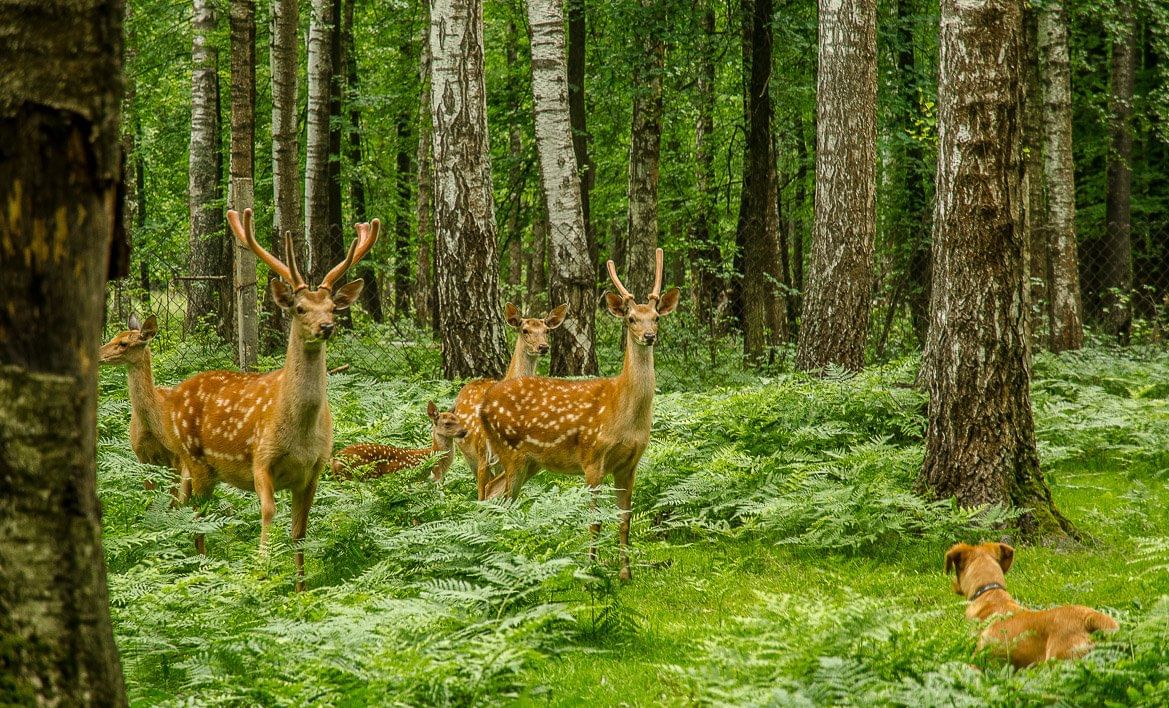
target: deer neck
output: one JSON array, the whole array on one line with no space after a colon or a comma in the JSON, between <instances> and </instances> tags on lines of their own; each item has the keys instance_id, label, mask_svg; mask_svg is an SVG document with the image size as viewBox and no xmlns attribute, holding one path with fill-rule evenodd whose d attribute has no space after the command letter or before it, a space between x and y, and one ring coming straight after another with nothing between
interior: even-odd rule
<instances>
[{"instance_id":1,"label":"deer neck","mask_svg":"<svg viewBox=\"0 0 1169 708\"><path fill-rule=\"evenodd\" d=\"M308 348L295 326L289 338L279 405L280 414L299 431L307 432L317 427L322 410L327 408L327 392L326 347L324 343Z\"/></svg>"},{"instance_id":2,"label":"deer neck","mask_svg":"<svg viewBox=\"0 0 1169 708\"><path fill-rule=\"evenodd\" d=\"M150 430L155 432L163 430L161 407L161 399L153 381L151 360L149 350L145 349L140 363L127 365L129 397L134 415Z\"/></svg>"},{"instance_id":3,"label":"deer neck","mask_svg":"<svg viewBox=\"0 0 1169 708\"><path fill-rule=\"evenodd\" d=\"M527 353L524 344L522 335L517 338L512 357L504 377L504 380L527 376L532 376L536 374L538 358Z\"/></svg>"},{"instance_id":4,"label":"deer neck","mask_svg":"<svg viewBox=\"0 0 1169 708\"><path fill-rule=\"evenodd\" d=\"M433 469L433 475L435 479L441 480L449 469L453 460L453 456L451 453L451 439L436 435L432 435L432 444L431 451L440 455Z\"/></svg>"},{"instance_id":5,"label":"deer neck","mask_svg":"<svg viewBox=\"0 0 1169 708\"><path fill-rule=\"evenodd\" d=\"M654 367L653 348L637 344L627 331L625 337L625 356L622 370L616 379L618 395L618 408L622 410L625 423L631 425L642 424L652 419L652 404L656 384Z\"/></svg>"}]
</instances>

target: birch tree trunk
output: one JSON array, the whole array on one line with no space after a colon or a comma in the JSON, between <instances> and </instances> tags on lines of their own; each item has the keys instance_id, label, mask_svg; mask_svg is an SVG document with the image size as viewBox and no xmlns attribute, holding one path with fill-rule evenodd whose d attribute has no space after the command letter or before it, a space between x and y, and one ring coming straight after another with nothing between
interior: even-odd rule
<instances>
[{"instance_id":1,"label":"birch tree trunk","mask_svg":"<svg viewBox=\"0 0 1169 708\"><path fill-rule=\"evenodd\" d=\"M1110 125L1109 129L1110 141L1107 164L1106 225L1101 299L1105 309L1103 323L1105 331L1126 343L1131 330L1132 313L1130 299L1132 295L1133 275L1131 235L1132 157L1132 104L1134 85L1136 32L1132 0L1118 0L1116 8L1118 33L1112 41L1109 103Z\"/></svg>"},{"instance_id":2,"label":"birch tree trunk","mask_svg":"<svg viewBox=\"0 0 1169 708\"><path fill-rule=\"evenodd\" d=\"M553 375L597 374L597 363L593 344L595 337L594 319L596 310L594 268L589 256L581 204L580 180L573 146L570 120L562 6L560 0L528 0L527 7L530 34L535 135L541 175L543 196L549 219L551 287L550 306L568 303L568 315L561 327L552 332L551 371Z\"/></svg>"},{"instance_id":3,"label":"birch tree trunk","mask_svg":"<svg viewBox=\"0 0 1169 708\"><path fill-rule=\"evenodd\" d=\"M5 702L15 705L125 705L127 700L112 632L95 476L97 367L106 280L118 214L120 113L122 96L123 3L119 0L44 0L11 4L0 15L0 36L10 39L0 42L0 204L5 205L0 227L0 338L0 585L0 680Z\"/></svg>"},{"instance_id":4,"label":"birch tree trunk","mask_svg":"<svg viewBox=\"0 0 1169 708\"><path fill-rule=\"evenodd\" d=\"M297 112L298 40L299 10L296 0L273 0L272 7L270 58L272 105L271 130L272 134L273 216L273 237L269 250L279 258L285 259L282 235L290 231L299 251L303 238L300 183ZM263 297L266 324L261 330L261 345L267 352L282 351L286 343L287 322L282 311L270 297ZM269 272L269 281L276 276Z\"/></svg>"},{"instance_id":5,"label":"birch tree trunk","mask_svg":"<svg viewBox=\"0 0 1169 708\"><path fill-rule=\"evenodd\" d=\"M502 375L508 358L500 311L498 260L485 99L482 0L431 0L430 47L432 53L431 100L433 139L436 261L439 317L444 375L449 378Z\"/></svg>"},{"instance_id":6,"label":"birch tree trunk","mask_svg":"<svg viewBox=\"0 0 1169 708\"><path fill-rule=\"evenodd\" d=\"M189 148L189 224L188 274L204 279L188 281L186 323L191 329L210 314L214 316L213 324L221 336L231 336L228 316L230 308L229 268L231 247L223 227L220 181L218 55L211 36L216 30L216 17L213 3L209 0L194 0L192 58L191 129Z\"/></svg>"},{"instance_id":7,"label":"birch tree trunk","mask_svg":"<svg viewBox=\"0 0 1169 708\"><path fill-rule=\"evenodd\" d=\"M939 152L933 248L934 276L929 337L923 360L924 379L930 395L925 461L918 485L938 498L954 497L962 507L994 503L1028 509L1018 521L1025 536L1034 539L1075 533L1055 508L1038 464L1030 395L1030 361L1021 192L1021 62L1022 0L990 0L979 5L961 0L943 0L941 7L939 106Z\"/></svg>"},{"instance_id":8,"label":"birch tree trunk","mask_svg":"<svg viewBox=\"0 0 1169 708\"><path fill-rule=\"evenodd\" d=\"M715 149L712 143L714 132L716 57L715 13L710 0L697 0L695 7L701 16L703 42L699 56L695 93L697 113L694 138L696 193L698 202L690 237L691 243L689 257L691 268L690 276L693 295L693 308L700 320L711 322L720 288L718 271L721 261L716 230L717 224L714 159Z\"/></svg>"},{"instance_id":9,"label":"birch tree trunk","mask_svg":"<svg viewBox=\"0 0 1169 708\"><path fill-rule=\"evenodd\" d=\"M321 281L330 268L345 257L339 221L331 221L332 213L331 192L333 188L330 165L332 98L335 71L333 51L334 34L339 30L334 0L312 0L307 57L308 91L305 180L305 233L308 244L307 276L313 287Z\"/></svg>"},{"instance_id":10,"label":"birch tree trunk","mask_svg":"<svg viewBox=\"0 0 1169 708\"><path fill-rule=\"evenodd\" d=\"M795 364L800 370L819 371L831 363L854 371L863 368L872 294L872 260L875 236L876 132L876 0L820 0L815 207L809 280L803 304L801 330Z\"/></svg>"},{"instance_id":11,"label":"birch tree trunk","mask_svg":"<svg viewBox=\"0 0 1169 708\"><path fill-rule=\"evenodd\" d=\"M254 206L254 150L256 86L255 81L255 0L232 0L230 7L231 59L231 137L229 202L230 208L240 211ZM252 250L231 237L233 275L232 284L235 318L235 357L237 365L246 370L254 369L258 352L258 330L256 258Z\"/></svg>"},{"instance_id":12,"label":"birch tree trunk","mask_svg":"<svg viewBox=\"0 0 1169 708\"><path fill-rule=\"evenodd\" d=\"M626 257L623 281L637 298L644 298L652 287L655 265L654 252L658 245L658 192L660 165L661 120L663 93L664 45L659 34L657 11L653 0L639 0L642 10L638 27L633 30L643 52L634 69L634 87L629 164Z\"/></svg>"},{"instance_id":13,"label":"birch tree trunk","mask_svg":"<svg viewBox=\"0 0 1169 708\"><path fill-rule=\"evenodd\" d=\"M1072 147L1072 114L1069 57L1067 39L1067 19L1062 0L1047 0L1038 10L1038 29L1042 69L1044 144L1044 168L1047 184L1046 223L1049 261L1049 348L1056 352L1083 348L1081 295L1075 223L1075 180Z\"/></svg>"},{"instance_id":14,"label":"birch tree trunk","mask_svg":"<svg viewBox=\"0 0 1169 708\"><path fill-rule=\"evenodd\" d=\"M367 222L365 186L363 171L362 128L361 111L356 99L360 93L360 78L358 73L357 50L354 39L353 18L356 0L346 0L342 20L342 66L344 71L349 113L347 142L349 162L352 166L352 174L349 181L350 198L353 220L357 222ZM383 322L384 314L381 305L378 277L369 261L364 259L358 266L357 275L365 282L360 297L363 308L375 322Z\"/></svg>"}]
</instances>

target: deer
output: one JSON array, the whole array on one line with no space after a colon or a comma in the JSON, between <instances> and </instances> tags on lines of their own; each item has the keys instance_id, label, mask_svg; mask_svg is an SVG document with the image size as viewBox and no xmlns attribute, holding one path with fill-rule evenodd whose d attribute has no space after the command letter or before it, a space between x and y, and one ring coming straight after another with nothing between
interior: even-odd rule
<instances>
[{"instance_id":1,"label":"deer","mask_svg":"<svg viewBox=\"0 0 1169 708\"><path fill-rule=\"evenodd\" d=\"M487 475L493 455L503 471L488 483L487 498L506 494L514 501L524 483L540 469L566 474L582 474L593 493L593 508L603 480L612 475L619 515L620 580L632 579L627 551L635 471L650 439L655 381L653 350L657 341L659 318L675 311L681 294L675 286L662 295L663 251L659 247L655 252L656 268L653 288L644 304L640 304L619 279L612 259L607 262L608 273L617 293L605 293L607 311L624 322L625 346L623 369L616 377L575 380L541 377L527 377L501 381L487 390L480 407L480 418L489 454L479 458L479 475ZM594 538L589 557L596 559L595 539L601 523L589 524Z\"/></svg>"},{"instance_id":2,"label":"deer","mask_svg":"<svg viewBox=\"0 0 1169 708\"><path fill-rule=\"evenodd\" d=\"M539 359L549 351L548 332L561 326L565 320L568 304L561 304L542 317L521 317L519 309L509 301L504 308L505 323L517 330L517 337L511 361L502 380L535 375ZM479 418L479 407L484 395L499 379L483 378L466 383L457 395L453 407L454 414L458 416L468 431L466 436L456 442L469 470L475 473L479 500L484 501L488 476L479 472L479 459L486 455L485 440Z\"/></svg>"},{"instance_id":3,"label":"deer","mask_svg":"<svg viewBox=\"0 0 1169 708\"><path fill-rule=\"evenodd\" d=\"M374 246L381 226L378 220L354 225L357 235L342 262L332 267L315 290L306 282L298 267L291 232L283 233L287 265L262 247L253 234L251 209L242 214L229 210L226 215L233 234L278 276L269 283L274 301L289 314L291 322L284 367L267 373L202 372L174 388L171 430L180 443L178 449L184 481L183 499L206 500L220 481L257 494L261 506L260 556L266 556L269 531L276 512L275 491L291 490L292 521L291 537L295 545L296 591L304 591L303 550L298 543L306 536L308 517L322 471L327 467L332 451L333 428L327 393L326 347L336 328L335 314L355 303L364 285L360 278L337 288L342 276ZM207 553L202 534L195 537L198 553Z\"/></svg>"},{"instance_id":4,"label":"deer","mask_svg":"<svg viewBox=\"0 0 1169 708\"><path fill-rule=\"evenodd\" d=\"M128 318L127 330L118 333L99 350L99 363L104 366L126 366L128 390L131 406L131 417L129 431L131 448L140 462L172 468L176 473L175 484L170 492L176 501L179 494L178 478L179 462L174 450L177 446L170 428L165 424L171 414L172 388L154 386L149 345L157 332L157 318L151 314L143 323L133 314ZM154 490L155 484L147 479L145 489Z\"/></svg>"},{"instance_id":5,"label":"deer","mask_svg":"<svg viewBox=\"0 0 1169 708\"><path fill-rule=\"evenodd\" d=\"M432 469L432 476L435 482L440 482L452 461L451 449L453 442L465 438L468 433L467 429L453 412L439 412L435 401L429 401L427 413L432 425L431 433L432 447L411 449L379 444L361 443L348 446L334 455L332 463L333 478L345 480L354 479L353 470L361 467L372 466L371 470L360 478L365 479L378 478L405 469L417 467L434 454L442 455Z\"/></svg>"}]
</instances>

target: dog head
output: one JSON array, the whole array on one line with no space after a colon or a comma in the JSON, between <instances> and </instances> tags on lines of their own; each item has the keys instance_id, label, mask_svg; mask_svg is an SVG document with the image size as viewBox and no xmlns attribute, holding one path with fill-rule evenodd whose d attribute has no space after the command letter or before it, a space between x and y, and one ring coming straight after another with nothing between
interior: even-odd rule
<instances>
[{"instance_id":1,"label":"dog head","mask_svg":"<svg viewBox=\"0 0 1169 708\"><path fill-rule=\"evenodd\" d=\"M952 546L945 555L945 571L948 575L952 569L955 573L953 588L956 593L968 597L981 586L994 582L1003 583L1005 574L1013 563L1014 549L1005 543L987 542L977 545L958 543Z\"/></svg>"}]
</instances>

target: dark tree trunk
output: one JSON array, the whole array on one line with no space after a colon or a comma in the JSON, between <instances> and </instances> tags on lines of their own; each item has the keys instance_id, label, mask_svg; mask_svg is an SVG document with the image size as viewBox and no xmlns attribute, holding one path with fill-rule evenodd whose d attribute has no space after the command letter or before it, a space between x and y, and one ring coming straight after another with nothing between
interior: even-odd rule
<instances>
[{"instance_id":1,"label":"dark tree trunk","mask_svg":"<svg viewBox=\"0 0 1169 708\"><path fill-rule=\"evenodd\" d=\"M633 70L635 74L629 161L626 260L622 280L638 299L644 298L652 286L655 266L654 253L658 245L658 199L660 168L661 121L663 96L664 44L659 33L659 14L652 0L639 0L641 6L638 27L633 30L642 52Z\"/></svg>"},{"instance_id":2,"label":"dark tree trunk","mask_svg":"<svg viewBox=\"0 0 1169 708\"><path fill-rule=\"evenodd\" d=\"M335 207L339 202L339 182L334 179L337 152L332 152L335 133L334 109L340 110L333 100L336 85L337 67L334 46L339 36L337 0L311 0L312 12L309 29L307 69L308 89L305 182L305 232L309 247L307 276L313 288L320 283L328 271L345 257L339 214Z\"/></svg>"},{"instance_id":3,"label":"dark tree trunk","mask_svg":"<svg viewBox=\"0 0 1169 708\"><path fill-rule=\"evenodd\" d=\"M4 703L19 705L125 705L127 700L110 620L95 469L97 361L112 240L119 219L120 111L122 96L122 2L41 0L9 5L0 17L0 118L0 255L0 409L0 689Z\"/></svg>"},{"instance_id":4,"label":"dark tree trunk","mask_svg":"<svg viewBox=\"0 0 1169 708\"><path fill-rule=\"evenodd\" d=\"M802 311L802 307L804 288L806 228L804 217L807 201L808 157L807 140L801 110L794 110L793 115L793 131L796 137L797 170L795 180L792 226L792 281L795 292L793 308L797 313ZM793 334L798 334L800 322L794 321L792 325Z\"/></svg>"},{"instance_id":5,"label":"dark tree trunk","mask_svg":"<svg viewBox=\"0 0 1169 708\"><path fill-rule=\"evenodd\" d=\"M433 138L436 263L439 315L444 375L449 378L503 375L508 357L500 312L499 274L485 101L482 0L432 0L430 32L432 63L430 102L432 114Z\"/></svg>"},{"instance_id":6,"label":"dark tree trunk","mask_svg":"<svg viewBox=\"0 0 1169 708\"><path fill-rule=\"evenodd\" d=\"M254 206L254 149L256 88L255 77L255 0L232 0L230 8L231 58L231 137L229 203L231 208L240 211ZM254 369L258 352L258 324L255 253L231 237L233 275L231 289L235 319L233 324L236 364L245 370Z\"/></svg>"},{"instance_id":7,"label":"dark tree trunk","mask_svg":"<svg viewBox=\"0 0 1169 708\"><path fill-rule=\"evenodd\" d=\"M272 105L272 168L274 208L273 215L273 237L269 250L279 258L285 259L282 235L291 232L300 256L304 254L300 181L297 114L298 40L299 12L297 0L273 0L272 8L270 58ZM265 323L261 330L261 347L268 353L282 351L286 345L288 324L282 311L268 295L263 298ZM269 293L271 288L265 287L264 292ZM276 276L269 272L269 280Z\"/></svg>"},{"instance_id":8,"label":"dark tree trunk","mask_svg":"<svg viewBox=\"0 0 1169 708\"><path fill-rule=\"evenodd\" d=\"M526 188L526 169L519 169L523 159L523 150L519 112L509 112L509 157L512 165L507 204L507 232L504 237L507 244L507 263L506 278L508 299L523 309L525 305L521 286L523 266L523 236L521 230L520 219L523 206L523 194ZM506 39L506 57L509 88L513 89L519 84L518 57L519 32L516 23L513 19L508 24ZM509 92L509 100L515 105L519 105L519 97L514 90Z\"/></svg>"},{"instance_id":9,"label":"dark tree trunk","mask_svg":"<svg viewBox=\"0 0 1169 708\"><path fill-rule=\"evenodd\" d=\"M820 0L815 210L809 280L803 305L801 329L795 363L798 369L817 372L832 364L854 371L863 368L872 294L872 260L875 235L876 131L876 0Z\"/></svg>"},{"instance_id":10,"label":"dark tree trunk","mask_svg":"<svg viewBox=\"0 0 1169 708\"><path fill-rule=\"evenodd\" d=\"M396 182L399 209L395 225L394 254L394 301L395 317L406 317L410 312L411 280L411 223L409 215L409 209L413 199L412 192L412 184L415 174L411 158L412 116L410 111L405 108L398 115L397 126ZM404 61L412 62L414 52L409 44L403 44L401 51Z\"/></svg>"},{"instance_id":11,"label":"dark tree trunk","mask_svg":"<svg viewBox=\"0 0 1169 708\"><path fill-rule=\"evenodd\" d=\"M898 66L902 78L902 100L906 110L900 118L905 145L904 158L905 199L901 225L902 229L902 243L907 243L905 267L906 296L912 328L920 346L925 347L928 329L931 271L928 187L930 178L921 140L912 134L920 117L918 106L920 101L918 70L914 49L913 17L914 9L909 0L900 0L898 7Z\"/></svg>"},{"instance_id":12,"label":"dark tree trunk","mask_svg":"<svg viewBox=\"0 0 1169 708\"><path fill-rule=\"evenodd\" d=\"M696 195L698 200L690 236L689 261L694 310L701 321L711 322L721 286L718 274L721 264L721 255L718 246L714 159L715 149L713 145L715 101L716 57L715 15L711 0L696 0L695 9L699 14L702 27L702 44L697 72L695 103L697 107L695 130Z\"/></svg>"},{"instance_id":13,"label":"dark tree trunk","mask_svg":"<svg viewBox=\"0 0 1169 708\"><path fill-rule=\"evenodd\" d=\"M527 278L527 290L531 298L542 301L546 298L545 294L548 288L547 267L547 252L549 228L547 211L541 200L535 207L532 222L532 243L529 255ZM551 303L545 303L552 307Z\"/></svg>"},{"instance_id":14,"label":"dark tree trunk","mask_svg":"<svg viewBox=\"0 0 1169 708\"><path fill-rule=\"evenodd\" d=\"M230 291L228 279L231 273L229 256L230 246L223 225L220 182L221 168L219 121L218 53L211 36L216 31L216 18L213 4L208 0L195 0L193 18L191 128L189 152L189 213L190 221L188 263L188 274L200 279L188 280L186 326L191 329L211 315L211 323L222 337L229 336Z\"/></svg>"},{"instance_id":15,"label":"dark tree trunk","mask_svg":"<svg viewBox=\"0 0 1169 708\"><path fill-rule=\"evenodd\" d=\"M573 146L580 177L580 193L585 232L590 261L600 267L599 251L594 227L591 220L590 197L595 182L595 166L589 157L588 144L591 136L587 132L585 89L586 47L586 0L566 0L567 24L567 76L569 109Z\"/></svg>"},{"instance_id":16,"label":"dark tree trunk","mask_svg":"<svg viewBox=\"0 0 1169 708\"><path fill-rule=\"evenodd\" d=\"M1021 178L1021 62L1022 0L994 0L977 6L958 0L943 0L941 8L939 111L939 153L933 251L934 273L929 339L923 361L923 377L930 394L925 461L919 483L924 490L939 498L954 497L963 508L992 503L1028 509L1020 519L1021 529L1030 539L1073 533L1070 524L1056 510L1038 464L1031 406L1029 348Z\"/></svg>"},{"instance_id":17,"label":"dark tree trunk","mask_svg":"<svg viewBox=\"0 0 1169 708\"><path fill-rule=\"evenodd\" d=\"M1038 345L1046 328L1045 305L1048 299L1048 228L1044 206L1043 136L1042 88L1040 81L1038 34L1038 12L1033 8L1024 8L1023 20L1021 80L1023 87L1022 129L1024 210L1023 222L1027 247L1027 267L1026 280L1029 292L1029 312L1034 346Z\"/></svg>"},{"instance_id":18,"label":"dark tree trunk","mask_svg":"<svg viewBox=\"0 0 1169 708\"><path fill-rule=\"evenodd\" d=\"M367 222L365 186L362 170L363 166L361 112L356 98L360 95L360 79L358 71L357 53L353 30L353 20L355 0L347 0L344 5L344 14L342 20L342 46L347 98L349 102L348 143L348 156L352 169L349 185L351 208L355 222ZM357 275L365 283L360 297L363 308L374 321L379 323L384 321L379 289L380 284L376 273L368 260L363 260L357 270Z\"/></svg>"},{"instance_id":19,"label":"dark tree trunk","mask_svg":"<svg viewBox=\"0 0 1169 708\"><path fill-rule=\"evenodd\" d=\"M1133 275L1131 233L1132 161L1132 108L1134 85L1136 29L1132 0L1118 0L1116 25L1119 31L1112 41L1109 103L1110 125L1109 129L1110 143L1107 165L1106 229L1102 253L1103 258L1101 299L1104 305L1103 329L1123 342L1127 342L1131 333L1132 315L1130 299L1132 295Z\"/></svg>"},{"instance_id":20,"label":"dark tree trunk","mask_svg":"<svg viewBox=\"0 0 1169 708\"><path fill-rule=\"evenodd\" d=\"M420 91L418 126L419 132L417 159L416 219L417 225L417 261L415 269L414 301L415 323L420 327L429 327L436 338L438 331L437 283L434 276L433 261L434 232L433 213L433 157L431 137L432 121L430 105L431 65L429 2L424 2L424 25L420 60L419 65Z\"/></svg>"}]
</instances>

